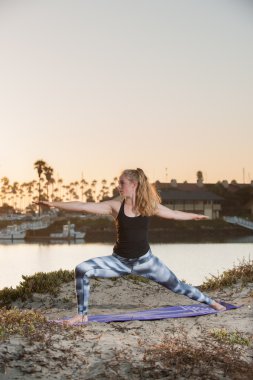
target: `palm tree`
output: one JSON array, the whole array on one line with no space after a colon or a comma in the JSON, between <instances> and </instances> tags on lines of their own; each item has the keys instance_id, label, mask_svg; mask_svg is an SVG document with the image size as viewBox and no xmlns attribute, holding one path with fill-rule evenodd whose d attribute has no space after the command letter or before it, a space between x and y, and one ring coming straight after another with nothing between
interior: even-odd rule
<instances>
[{"instance_id":1,"label":"palm tree","mask_svg":"<svg viewBox=\"0 0 253 380\"><path fill-rule=\"evenodd\" d=\"M3 198L4 200L3 194L0 193L1 204L1 208L3 205Z\"/></svg>"},{"instance_id":2,"label":"palm tree","mask_svg":"<svg viewBox=\"0 0 253 380\"><path fill-rule=\"evenodd\" d=\"M14 209L16 209L17 201L16 202L17 198L17 194L19 190L19 184L18 182L14 182L13 185L10 186L11 190L12 198L12 205Z\"/></svg>"},{"instance_id":3,"label":"palm tree","mask_svg":"<svg viewBox=\"0 0 253 380\"><path fill-rule=\"evenodd\" d=\"M85 181L86 180L82 178L80 182L81 197L82 202L83 200L84 191L85 187L89 184Z\"/></svg>"},{"instance_id":4,"label":"palm tree","mask_svg":"<svg viewBox=\"0 0 253 380\"><path fill-rule=\"evenodd\" d=\"M45 167L46 167L46 162L42 160L37 160L34 164L34 169L37 170L38 175L39 179L39 187L38 192L39 196L38 197L38 201L42 200L41 199L41 176L43 172ZM41 209L40 211L40 205L39 208L39 215L40 217L40 213Z\"/></svg>"},{"instance_id":5,"label":"palm tree","mask_svg":"<svg viewBox=\"0 0 253 380\"><path fill-rule=\"evenodd\" d=\"M64 186L66 191L65 194L66 200L69 201L70 199L70 192L71 188L70 185L66 185Z\"/></svg>"},{"instance_id":6,"label":"palm tree","mask_svg":"<svg viewBox=\"0 0 253 380\"><path fill-rule=\"evenodd\" d=\"M57 187L55 187L52 192L51 198L52 196L52 201L57 201L55 200L60 201L63 200L58 196L59 190Z\"/></svg>"},{"instance_id":7,"label":"palm tree","mask_svg":"<svg viewBox=\"0 0 253 380\"><path fill-rule=\"evenodd\" d=\"M110 186L111 192L110 190L112 197L114 194L114 192L116 188L116 184L113 180L110 184Z\"/></svg>"},{"instance_id":8,"label":"palm tree","mask_svg":"<svg viewBox=\"0 0 253 380\"><path fill-rule=\"evenodd\" d=\"M57 183L59 187L59 194L60 192L59 197L62 198L62 189L63 179L59 178L57 181Z\"/></svg>"},{"instance_id":9,"label":"palm tree","mask_svg":"<svg viewBox=\"0 0 253 380\"><path fill-rule=\"evenodd\" d=\"M25 183L21 183L19 189L19 209L22 210L24 209L23 199L25 198L25 191L26 185Z\"/></svg>"},{"instance_id":10,"label":"palm tree","mask_svg":"<svg viewBox=\"0 0 253 380\"><path fill-rule=\"evenodd\" d=\"M75 193L78 194L79 181L75 181L73 184L75 188ZM80 197L76 198L79 199L79 198Z\"/></svg>"},{"instance_id":11,"label":"palm tree","mask_svg":"<svg viewBox=\"0 0 253 380\"><path fill-rule=\"evenodd\" d=\"M86 190L84 194L86 197L86 201L89 202L94 202L93 192L91 188L90 188Z\"/></svg>"},{"instance_id":12,"label":"palm tree","mask_svg":"<svg viewBox=\"0 0 253 380\"><path fill-rule=\"evenodd\" d=\"M2 201L2 205L6 199L6 197L10 189L10 184L9 180L6 176L2 178L1 177L2 187L1 185Z\"/></svg>"},{"instance_id":13,"label":"palm tree","mask_svg":"<svg viewBox=\"0 0 253 380\"><path fill-rule=\"evenodd\" d=\"M55 181L53 178L53 172L54 172L53 168L49 166L45 166L43 171L44 171L45 176L47 181L46 184L47 198L49 201L49 194L48 189L50 184L52 184L52 186Z\"/></svg>"},{"instance_id":14,"label":"palm tree","mask_svg":"<svg viewBox=\"0 0 253 380\"><path fill-rule=\"evenodd\" d=\"M28 199L29 205L32 201L32 196L36 188L37 182L38 181L34 180L29 182L28 181L27 186Z\"/></svg>"},{"instance_id":15,"label":"palm tree","mask_svg":"<svg viewBox=\"0 0 253 380\"><path fill-rule=\"evenodd\" d=\"M92 194L93 194L92 197L94 199L96 192L96 190L97 180L94 179L91 184Z\"/></svg>"},{"instance_id":16,"label":"palm tree","mask_svg":"<svg viewBox=\"0 0 253 380\"><path fill-rule=\"evenodd\" d=\"M197 182L203 182L203 180L204 180L202 171L198 170L200 171L197 171L196 176L197 174Z\"/></svg>"}]
</instances>

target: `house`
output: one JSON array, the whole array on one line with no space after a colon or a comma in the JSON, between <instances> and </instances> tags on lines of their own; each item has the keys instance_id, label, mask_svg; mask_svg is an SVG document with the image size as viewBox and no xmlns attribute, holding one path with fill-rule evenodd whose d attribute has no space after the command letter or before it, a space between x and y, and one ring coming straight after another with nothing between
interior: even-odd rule
<instances>
[{"instance_id":1,"label":"house","mask_svg":"<svg viewBox=\"0 0 253 380\"><path fill-rule=\"evenodd\" d=\"M253 181L247 184L245 183L237 183L235 180L230 183L224 180L214 185L207 185L210 190L219 193L225 200L223 207L227 215L234 215L253 216Z\"/></svg>"},{"instance_id":2,"label":"house","mask_svg":"<svg viewBox=\"0 0 253 380\"><path fill-rule=\"evenodd\" d=\"M158 181L155 182L155 186L162 200L162 204L174 210L197 213L206 215L211 219L216 219L220 217L221 205L224 198L208 190L201 180L196 183L179 183L175 180L171 180L171 183L162 183Z\"/></svg>"}]
</instances>

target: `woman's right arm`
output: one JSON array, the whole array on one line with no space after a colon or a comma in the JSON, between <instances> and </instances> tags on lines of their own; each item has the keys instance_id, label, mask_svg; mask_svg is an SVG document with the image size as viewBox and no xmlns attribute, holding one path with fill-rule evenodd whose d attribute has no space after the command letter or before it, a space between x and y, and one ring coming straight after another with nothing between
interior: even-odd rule
<instances>
[{"instance_id":1,"label":"woman's right arm","mask_svg":"<svg viewBox=\"0 0 253 380\"><path fill-rule=\"evenodd\" d=\"M51 201L53 202L45 201L40 201L42 202L37 202L36 204L49 207L52 207L67 211L88 213L93 214L109 215L113 215L116 208L117 210L117 201L106 201L98 203L92 202L86 202L75 201L65 202Z\"/></svg>"}]
</instances>

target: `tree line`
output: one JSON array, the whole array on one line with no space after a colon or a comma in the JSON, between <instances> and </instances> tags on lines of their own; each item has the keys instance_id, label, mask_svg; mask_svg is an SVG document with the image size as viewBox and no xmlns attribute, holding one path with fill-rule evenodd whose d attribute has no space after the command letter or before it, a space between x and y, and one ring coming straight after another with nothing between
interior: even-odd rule
<instances>
[{"instance_id":1,"label":"tree line","mask_svg":"<svg viewBox=\"0 0 253 380\"><path fill-rule=\"evenodd\" d=\"M111 182L104 179L100 182L95 179L89 182L82 178L78 180L67 183L61 178L55 178L54 169L43 160L37 160L33 166L37 175L37 179L27 182L20 183L15 180L12 184L6 176L0 179L1 190L0 191L0 212L4 213L9 212L33 212L37 209L33 202L40 200L63 201L78 200L90 202L103 201L109 199L113 196L118 195L117 187L118 179L116 176ZM209 190L219 195L225 199L222 207L226 215L233 214L239 215L244 212L251 206L247 206L253 197L253 186L249 185L244 187L237 186L237 183L234 179L230 184L235 185L236 190L230 191L224 183L220 181L215 184L206 184L205 187ZM204 179L202 171L198 170L196 174L197 183L203 183Z\"/></svg>"},{"instance_id":2,"label":"tree line","mask_svg":"<svg viewBox=\"0 0 253 380\"><path fill-rule=\"evenodd\" d=\"M54 169L43 160L38 160L33 164L37 175L37 179L27 182L20 183L15 180L12 184L6 175L1 180L1 186L0 197L1 207L9 207L18 212L25 211L27 212L34 211L35 206L33 204L34 201L42 200L61 201L79 200L83 201L92 202L106 200L115 195L118 179L116 176L110 183L104 178L100 183L95 179L89 182L82 178L78 180L67 183L66 184L62 178L55 178Z\"/></svg>"}]
</instances>

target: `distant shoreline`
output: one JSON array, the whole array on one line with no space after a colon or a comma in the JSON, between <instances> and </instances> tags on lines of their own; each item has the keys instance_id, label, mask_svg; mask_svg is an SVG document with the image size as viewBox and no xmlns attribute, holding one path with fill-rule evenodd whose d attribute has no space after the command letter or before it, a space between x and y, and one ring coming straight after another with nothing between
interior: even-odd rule
<instances>
[{"instance_id":1,"label":"distant shoreline","mask_svg":"<svg viewBox=\"0 0 253 380\"><path fill-rule=\"evenodd\" d=\"M163 220L154 217L151 220L148 237L150 243L193 243L224 242L236 240L253 241L253 232L245 228L227 223L222 220L198 221L185 221ZM26 241L48 241L53 240L49 237L51 233L60 232L64 223L69 220L76 225L76 231L82 231L86 233L84 241L88 243L114 243L116 239L115 225L113 220L104 218L92 219L88 218L84 220L69 217L56 221L46 229L27 232Z\"/></svg>"},{"instance_id":2,"label":"distant shoreline","mask_svg":"<svg viewBox=\"0 0 253 380\"><path fill-rule=\"evenodd\" d=\"M253 231L240 226L228 223L221 219L201 221L183 221L169 220L156 217L150 219L149 235L149 243L215 243L232 241L245 242L253 242ZM65 214L55 219L51 225L46 228L35 230L27 230L25 242L44 241L51 242L50 234L62 232L63 225L67 223L74 223L76 231L85 232L85 242L98 243L114 243L116 239L115 221L111 218L105 217L89 217L81 218L75 215L71 215ZM1 223L1 228L5 228L7 223ZM75 241L69 239L65 241ZM81 242L82 240L75 240Z\"/></svg>"}]
</instances>

